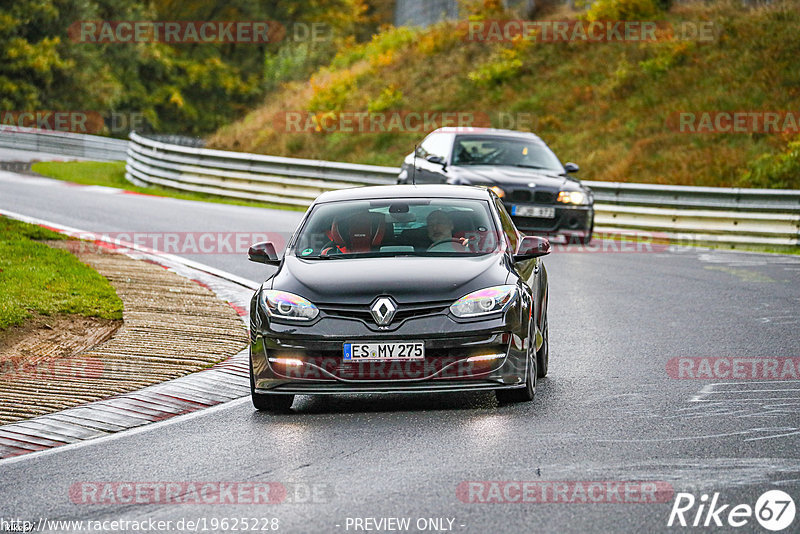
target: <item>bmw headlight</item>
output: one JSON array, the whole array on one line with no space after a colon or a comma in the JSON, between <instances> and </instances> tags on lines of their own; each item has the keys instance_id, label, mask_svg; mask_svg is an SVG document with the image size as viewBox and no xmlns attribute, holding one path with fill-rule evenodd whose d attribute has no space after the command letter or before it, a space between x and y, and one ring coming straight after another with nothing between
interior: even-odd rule
<instances>
[{"instance_id":1,"label":"bmw headlight","mask_svg":"<svg viewBox=\"0 0 800 534\"><path fill-rule=\"evenodd\" d=\"M273 290L262 290L260 297L261 304L270 317L274 317L279 319L299 321L310 321L317 317L319 310L316 306L306 299L297 295L283 291Z\"/></svg>"},{"instance_id":2,"label":"bmw headlight","mask_svg":"<svg viewBox=\"0 0 800 534\"><path fill-rule=\"evenodd\" d=\"M580 191L560 191L557 198L558 202L578 205L584 203L586 199L586 195Z\"/></svg>"},{"instance_id":3,"label":"bmw headlight","mask_svg":"<svg viewBox=\"0 0 800 534\"><path fill-rule=\"evenodd\" d=\"M513 301L517 294L517 288L513 285L501 285L487 288L470 293L460 298L450 306L450 310L456 317L465 318L472 317L494 313L506 310Z\"/></svg>"}]
</instances>

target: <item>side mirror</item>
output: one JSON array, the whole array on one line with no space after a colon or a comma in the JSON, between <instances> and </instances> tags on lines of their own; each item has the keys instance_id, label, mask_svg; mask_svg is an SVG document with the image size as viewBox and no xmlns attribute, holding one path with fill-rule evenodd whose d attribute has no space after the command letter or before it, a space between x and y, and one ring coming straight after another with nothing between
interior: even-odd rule
<instances>
[{"instance_id":1,"label":"side mirror","mask_svg":"<svg viewBox=\"0 0 800 534\"><path fill-rule=\"evenodd\" d=\"M545 238L537 236L524 236L514 257L514 261L523 261L547 255L551 252L551 248L549 240Z\"/></svg>"},{"instance_id":2,"label":"side mirror","mask_svg":"<svg viewBox=\"0 0 800 534\"><path fill-rule=\"evenodd\" d=\"M280 260L275 250L275 245L271 242L263 242L254 244L249 248L248 253L249 260L253 262L262 263L276 266L280 265Z\"/></svg>"},{"instance_id":3,"label":"side mirror","mask_svg":"<svg viewBox=\"0 0 800 534\"><path fill-rule=\"evenodd\" d=\"M430 155L425 159L429 162L440 165L444 166L445 165L445 161L443 157L440 156Z\"/></svg>"},{"instance_id":4,"label":"side mirror","mask_svg":"<svg viewBox=\"0 0 800 534\"><path fill-rule=\"evenodd\" d=\"M580 168L577 164L570 162L566 162L568 163L564 164L564 168L567 173L574 173L578 172Z\"/></svg>"}]
</instances>

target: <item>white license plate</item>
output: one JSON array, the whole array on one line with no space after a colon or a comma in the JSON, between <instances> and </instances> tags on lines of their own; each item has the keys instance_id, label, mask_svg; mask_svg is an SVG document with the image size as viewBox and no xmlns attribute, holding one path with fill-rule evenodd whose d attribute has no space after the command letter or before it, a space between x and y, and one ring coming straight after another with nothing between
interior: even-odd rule
<instances>
[{"instance_id":1,"label":"white license plate","mask_svg":"<svg viewBox=\"0 0 800 534\"><path fill-rule=\"evenodd\" d=\"M555 218L555 208L548 207L528 206L522 206L514 205L512 211L512 215L525 217L548 218Z\"/></svg>"},{"instance_id":2,"label":"white license plate","mask_svg":"<svg viewBox=\"0 0 800 534\"><path fill-rule=\"evenodd\" d=\"M390 343L345 343L343 351L345 361L371 361L394 360L413 360L424 359L424 342L392 342Z\"/></svg>"}]
</instances>

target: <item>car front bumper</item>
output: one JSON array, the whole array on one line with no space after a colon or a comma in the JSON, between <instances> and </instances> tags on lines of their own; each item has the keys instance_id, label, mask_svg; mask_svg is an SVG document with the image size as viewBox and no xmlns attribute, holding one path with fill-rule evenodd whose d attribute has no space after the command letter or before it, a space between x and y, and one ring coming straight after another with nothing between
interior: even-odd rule
<instances>
[{"instance_id":1,"label":"car front bumper","mask_svg":"<svg viewBox=\"0 0 800 534\"><path fill-rule=\"evenodd\" d=\"M593 205L537 204L505 203L508 212L512 214L512 218L516 226L521 232L542 235L561 235L582 237L591 233L593 227L594 213ZM555 217L551 218L526 217L513 215L514 206L529 206L545 208L555 208Z\"/></svg>"},{"instance_id":2,"label":"car front bumper","mask_svg":"<svg viewBox=\"0 0 800 534\"><path fill-rule=\"evenodd\" d=\"M374 332L358 321L338 319L323 319L311 329L274 323L263 325L251 342L250 355L254 392L264 394L404 393L501 389L523 387L527 373L528 338L515 320L508 321L502 317L486 321L458 322L445 315L407 321L393 332ZM424 342L425 358L421 360L394 360L351 363L343 359L343 343L398 342Z\"/></svg>"}]
</instances>

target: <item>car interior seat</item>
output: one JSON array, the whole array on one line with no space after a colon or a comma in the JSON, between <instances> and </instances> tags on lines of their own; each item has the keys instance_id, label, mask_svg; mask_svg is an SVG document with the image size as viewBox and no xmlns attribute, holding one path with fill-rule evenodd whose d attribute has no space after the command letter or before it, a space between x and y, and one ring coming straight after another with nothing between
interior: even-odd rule
<instances>
[{"instance_id":1,"label":"car interior seat","mask_svg":"<svg viewBox=\"0 0 800 534\"><path fill-rule=\"evenodd\" d=\"M386 233L386 223L385 216L380 213L364 212L333 220L329 236L340 252L348 253L361 252L368 252L380 246ZM326 250L324 254L330 251Z\"/></svg>"}]
</instances>

